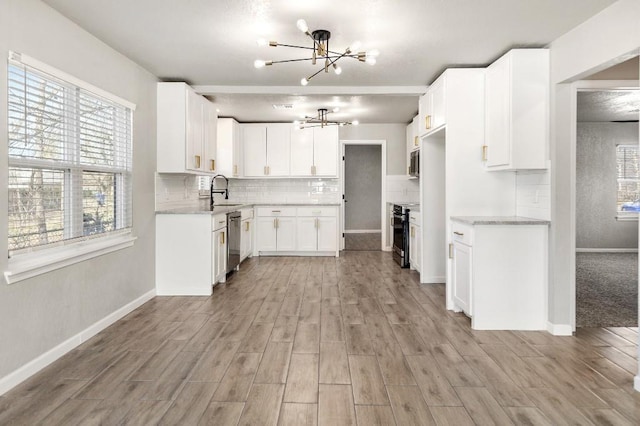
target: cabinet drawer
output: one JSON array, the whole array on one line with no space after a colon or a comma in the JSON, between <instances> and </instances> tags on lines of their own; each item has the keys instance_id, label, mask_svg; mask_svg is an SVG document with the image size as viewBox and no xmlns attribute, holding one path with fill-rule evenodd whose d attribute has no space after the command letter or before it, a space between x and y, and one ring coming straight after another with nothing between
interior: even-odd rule
<instances>
[{"instance_id":1,"label":"cabinet drawer","mask_svg":"<svg viewBox=\"0 0 640 426\"><path fill-rule=\"evenodd\" d=\"M257 216L265 217L266 216L296 216L296 207L281 207L276 206L272 207L257 207Z\"/></svg>"},{"instance_id":2,"label":"cabinet drawer","mask_svg":"<svg viewBox=\"0 0 640 426\"><path fill-rule=\"evenodd\" d=\"M254 210L253 208L250 208L246 209L242 209L240 210L241 214L241 218L242 220L251 219L254 217Z\"/></svg>"},{"instance_id":3,"label":"cabinet drawer","mask_svg":"<svg viewBox=\"0 0 640 426\"><path fill-rule=\"evenodd\" d=\"M304 217L333 217L337 216L336 209L333 207L297 207L297 216Z\"/></svg>"},{"instance_id":4,"label":"cabinet drawer","mask_svg":"<svg viewBox=\"0 0 640 426\"><path fill-rule=\"evenodd\" d=\"M452 224L452 242L459 242L466 245L471 246L473 245L473 225L465 224L453 221Z\"/></svg>"},{"instance_id":5,"label":"cabinet drawer","mask_svg":"<svg viewBox=\"0 0 640 426\"><path fill-rule=\"evenodd\" d=\"M212 219L212 228L214 231L227 226L227 218L226 214L217 214L219 215L214 215Z\"/></svg>"}]
</instances>

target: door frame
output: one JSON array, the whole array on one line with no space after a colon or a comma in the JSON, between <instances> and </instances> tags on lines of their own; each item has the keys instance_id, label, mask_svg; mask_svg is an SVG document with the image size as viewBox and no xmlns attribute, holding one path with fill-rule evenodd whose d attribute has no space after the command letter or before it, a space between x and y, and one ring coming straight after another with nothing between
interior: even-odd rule
<instances>
[{"instance_id":1,"label":"door frame","mask_svg":"<svg viewBox=\"0 0 640 426\"><path fill-rule=\"evenodd\" d=\"M386 202L386 187L387 165L387 157L386 140L340 140L340 172L339 176L341 192L340 211L340 250L345 250L345 201L344 197L345 193L345 151L346 145L376 145L381 146L381 204L380 208L381 228L381 250L384 251L386 247L385 242L385 234Z\"/></svg>"},{"instance_id":2,"label":"door frame","mask_svg":"<svg viewBox=\"0 0 640 426\"><path fill-rule=\"evenodd\" d=\"M618 90L627 89L640 90L640 80L579 80L570 84L572 102L571 119L574 124L572 133L570 139L570 204L569 227L571 251L569 260L570 268L569 272L570 290L570 324L573 332L576 332L576 304L577 300L576 277L576 248L577 228L576 224L577 206L577 110L577 93L581 91L605 90Z\"/></svg>"}]
</instances>

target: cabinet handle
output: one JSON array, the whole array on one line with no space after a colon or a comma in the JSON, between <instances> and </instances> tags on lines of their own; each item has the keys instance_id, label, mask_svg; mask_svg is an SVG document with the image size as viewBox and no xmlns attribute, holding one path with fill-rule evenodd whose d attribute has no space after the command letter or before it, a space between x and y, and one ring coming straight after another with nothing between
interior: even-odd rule
<instances>
[{"instance_id":1,"label":"cabinet handle","mask_svg":"<svg viewBox=\"0 0 640 426\"><path fill-rule=\"evenodd\" d=\"M410 235L412 238L415 237L415 227L411 227L411 233Z\"/></svg>"},{"instance_id":2,"label":"cabinet handle","mask_svg":"<svg viewBox=\"0 0 640 426\"><path fill-rule=\"evenodd\" d=\"M449 259L453 259L453 244L450 243L449 246Z\"/></svg>"},{"instance_id":3,"label":"cabinet handle","mask_svg":"<svg viewBox=\"0 0 640 426\"><path fill-rule=\"evenodd\" d=\"M425 118L425 127L427 130L431 129L431 117L430 115L426 115Z\"/></svg>"},{"instance_id":4,"label":"cabinet handle","mask_svg":"<svg viewBox=\"0 0 640 426\"><path fill-rule=\"evenodd\" d=\"M249 231L250 226L249 225L249 221L246 221L245 224L245 230L248 231Z\"/></svg>"},{"instance_id":5,"label":"cabinet handle","mask_svg":"<svg viewBox=\"0 0 640 426\"><path fill-rule=\"evenodd\" d=\"M418 136L414 136L414 146L418 146L419 145L418 140Z\"/></svg>"},{"instance_id":6,"label":"cabinet handle","mask_svg":"<svg viewBox=\"0 0 640 426\"><path fill-rule=\"evenodd\" d=\"M279 220L278 218L274 219L276 220L276 229L280 228L279 227Z\"/></svg>"},{"instance_id":7,"label":"cabinet handle","mask_svg":"<svg viewBox=\"0 0 640 426\"><path fill-rule=\"evenodd\" d=\"M198 169L201 167L201 157L199 155L195 155L195 168Z\"/></svg>"},{"instance_id":8,"label":"cabinet handle","mask_svg":"<svg viewBox=\"0 0 640 426\"><path fill-rule=\"evenodd\" d=\"M454 234L459 236L463 236L465 234L460 232L455 231L454 230Z\"/></svg>"},{"instance_id":9,"label":"cabinet handle","mask_svg":"<svg viewBox=\"0 0 640 426\"><path fill-rule=\"evenodd\" d=\"M221 240L220 244L223 245L224 245L225 241L225 232L222 232L221 235Z\"/></svg>"},{"instance_id":10,"label":"cabinet handle","mask_svg":"<svg viewBox=\"0 0 640 426\"><path fill-rule=\"evenodd\" d=\"M276 223L277 219L275 218L274 217L273 224L274 229L278 228L277 227Z\"/></svg>"},{"instance_id":11,"label":"cabinet handle","mask_svg":"<svg viewBox=\"0 0 640 426\"><path fill-rule=\"evenodd\" d=\"M278 210L272 210L272 213L279 213L282 211Z\"/></svg>"},{"instance_id":12,"label":"cabinet handle","mask_svg":"<svg viewBox=\"0 0 640 426\"><path fill-rule=\"evenodd\" d=\"M215 159L212 159L210 164L210 169L211 171L215 171Z\"/></svg>"},{"instance_id":13,"label":"cabinet handle","mask_svg":"<svg viewBox=\"0 0 640 426\"><path fill-rule=\"evenodd\" d=\"M318 224L319 226L318 221L318 220L316 217L314 220L314 226L317 230L318 228Z\"/></svg>"},{"instance_id":14,"label":"cabinet handle","mask_svg":"<svg viewBox=\"0 0 640 426\"><path fill-rule=\"evenodd\" d=\"M488 145L483 145L482 148L482 161L487 161L488 147Z\"/></svg>"},{"instance_id":15,"label":"cabinet handle","mask_svg":"<svg viewBox=\"0 0 640 426\"><path fill-rule=\"evenodd\" d=\"M238 167L239 166L235 165L233 167L233 172L234 176L237 176L238 172Z\"/></svg>"}]
</instances>

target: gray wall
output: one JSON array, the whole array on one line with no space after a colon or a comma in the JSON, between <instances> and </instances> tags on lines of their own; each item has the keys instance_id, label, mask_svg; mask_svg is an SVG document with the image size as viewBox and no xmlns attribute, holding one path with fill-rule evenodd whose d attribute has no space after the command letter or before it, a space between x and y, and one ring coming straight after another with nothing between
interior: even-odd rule
<instances>
[{"instance_id":1,"label":"gray wall","mask_svg":"<svg viewBox=\"0 0 640 426\"><path fill-rule=\"evenodd\" d=\"M345 194L347 201L345 208L345 230L381 230L381 172L382 150L380 145L345 145Z\"/></svg>"},{"instance_id":2,"label":"gray wall","mask_svg":"<svg viewBox=\"0 0 640 426\"><path fill-rule=\"evenodd\" d=\"M406 161L406 123L389 123L385 124L361 124L357 126L347 126L339 128L339 136L340 140L386 140L387 146L387 175L405 175L407 166Z\"/></svg>"},{"instance_id":3,"label":"gray wall","mask_svg":"<svg viewBox=\"0 0 640 426\"><path fill-rule=\"evenodd\" d=\"M6 81L7 77L6 59L10 50L23 53L137 104L137 109L134 114L133 185L133 233L137 238L133 247L105 255L10 285L0 282L0 379L30 361L155 288L154 262L155 254L154 177L156 150L156 78L38 0L1 0L0 5L0 88L0 105L7 105ZM0 121L0 188L5 188L0 194L0 271L7 271L7 117L3 106Z\"/></svg>"},{"instance_id":4,"label":"gray wall","mask_svg":"<svg viewBox=\"0 0 640 426\"><path fill-rule=\"evenodd\" d=\"M616 220L616 144L638 144L638 123L579 122L577 126L576 167L576 248L638 248L638 222L622 221Z\"/></svg>"}]
</instances>

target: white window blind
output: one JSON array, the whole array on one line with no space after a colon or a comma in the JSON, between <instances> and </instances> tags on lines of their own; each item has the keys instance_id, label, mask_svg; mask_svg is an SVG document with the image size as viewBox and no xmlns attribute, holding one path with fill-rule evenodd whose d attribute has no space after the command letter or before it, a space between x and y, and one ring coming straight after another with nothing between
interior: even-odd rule
<instances>
[{"instance_id":1,"label":"white window blind","mask_svg":"<svg viewBox=\"0 0 640 426\"><path fill-rule=\"evenodd\" d=\"M640 204L639 200L640 192L640 173L639 150L638 145L616 145L617 176L617 209L618 215L630 215L637 216L637 212L640 211Z\"/></svg>"},{"instance_id":2,"label":"white window blind","mask_svg":"<svg viewBox=\"0 0 640 426\"><path fill-rule=\"evenodd\" d=\"M72 82L51 74L49 66L45 71L10 58L8 66L8 140L9 174L8 233L10 254L39 247L102 236L131 227L132 127L132 108L79 86L77 81Z\"/></svg>"}]
</instances>

